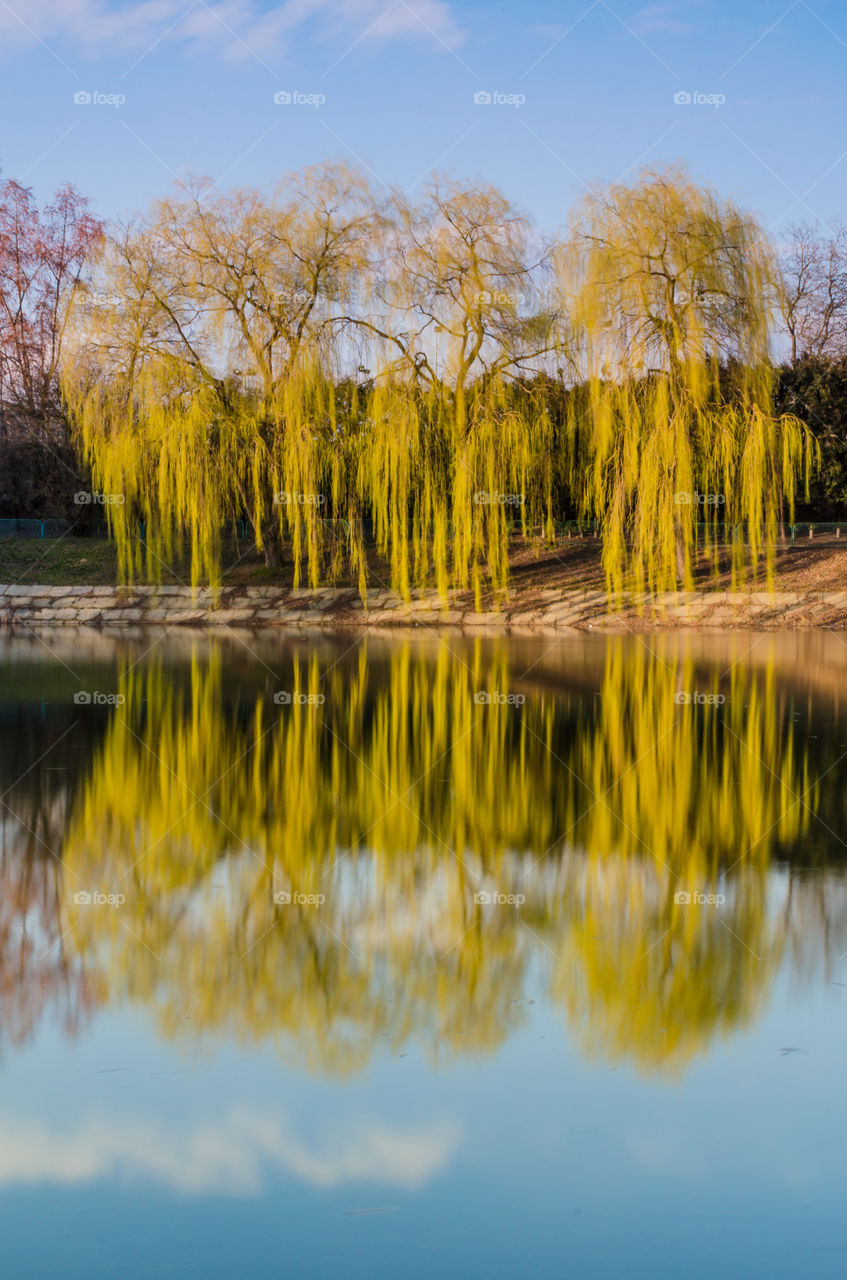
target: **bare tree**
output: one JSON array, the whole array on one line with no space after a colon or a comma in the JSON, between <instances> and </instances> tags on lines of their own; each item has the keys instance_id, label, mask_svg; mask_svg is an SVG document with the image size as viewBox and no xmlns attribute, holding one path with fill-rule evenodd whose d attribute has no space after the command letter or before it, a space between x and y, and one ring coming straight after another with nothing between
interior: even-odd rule
<instances>
[{"instance_id":1,"label":"bare tree","mask_svg":"<svg viewBox=\"0 0 847 1280\"><path fill-rule=\"evenodd\" d=\"M529 221L494 187L474 182L458 182L443 178L435 180L423 201L415 205L394 193L392 229L383 239L382 260L374 266L374 285L369 303L376 309L352 320L388 343L384 355L396 357L395 369L404 366L425 384L439 384L452 394L461 426L464 421L466 388L474 378L517 374L557 346L555 316L542 295L543 269L548 249L536 241Z\"/></svg>"},{"instance_id":2,"label":"bare tree","mask_svg":"<svg viewBox=\"0 0 847 1280\"><path fill-rule=\"evenodd\" d=\"M52 439L65 437L58 385L58 375L71 300L81 285L86 261L102 237L102 224L90 214L87 200L69 185L60 189L53 202L40 213L30 190L10 179L0 189L0 417L5 433L11 429Z\"/></svg>"},{"instance_id":3,"label":"bare tree","mask_svg":"<svg viewBox=\"0 0 847 1280\"><path fill-rule=\"evenodd\" d=\"M847 350L847 227L836 220L827 228L807 223L794 224L789 230L789 242L781 260L780 303L783 322L791 343L791 362L794 366L802 357L842 356Z\"/></svg>"}]
</instances>

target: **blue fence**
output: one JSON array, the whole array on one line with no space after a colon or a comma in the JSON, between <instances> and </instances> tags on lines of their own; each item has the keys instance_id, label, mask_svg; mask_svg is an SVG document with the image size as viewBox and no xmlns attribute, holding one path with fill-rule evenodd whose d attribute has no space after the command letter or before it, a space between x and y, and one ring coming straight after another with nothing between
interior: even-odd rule
<instances>
[{"instance_id":1,"label":"blue fence","mask_svg":"<svg viewBox=\"0 0 847 1280\"><path fill-rule=\"evenodd\" d=\"M0 519L0 537L33 538L58 538L66 534L71 526L67 520L50 518L42 520L27 518ZM104 523L103 537L106 532Z\"/></svg>"},{"instance_id":2,"label":"blue fence","mask_svg":"<svg viewBox=\"0 0 847 1280\"><path fill-rule=\"evenodd\" d=\"M73 533L78 524L63 518L0 518L0 538L57 539ZM778 527L777 540L792 545L813 541L847 541L847 523L831 522L799 522L792 525L783 524ZM703 540L716 541L729 545L745 540L745 524L698 524L698 534ZM596 521L575 520L555 521L555 536L557 540L585 537L599 537L600 527ZM97 520L85 528L85 536L103 538L109 537L106 520ZM253 536L249 521L237 520L226 531L233 531L236 537L247 540ZM348 535L350 528L349 522L342 519L322 519L320 523ZM372 540L373 531L369 521L363 522L366 540ZM145 526L140 522L136 534L143 540L145 536ZM531 532L543 537L547 527L537 526ZM448 527L449 537L456 534L451 521Z\"/></svg>"},{"instance_id":3,"label":"blue fence","mask_svg":"<svg viewBox=\"0 0 847 1280\"><path fill-rule=\"evenodd\" d=\"M37 519L33 518L2 518L0 522L0 538L58 539L68 535L83 535L87 537L106 538L110 535L106 520L97 520L80 529L78 522L60 518ZM250 524L246 521L240 520L235 522L236 535L245 539L251 536ZM136 531L138 536L143 540L145 536L145 524L140 522Z\"/></svg>"},{"instance_id":4,"label":"blue fence","mask_svg":"<svg viewBox=\"0 0 847 1280\"><path fill-rule=\"evenodd\" d=\"M843 540L847 545L847 523L831 522L799 522L792 525L785 523L777 527L777 542L795 545L814 541L837 542ZM731 545L746 541L747 526L743 524L712 524L700 523L697 527L698 540L721 543ZM599 537L599 526L596 522L584 521L570 521L556 524L556 539L591 536ZM541 535L544 529L535 529Z\"/></svg>"}]
</instances>

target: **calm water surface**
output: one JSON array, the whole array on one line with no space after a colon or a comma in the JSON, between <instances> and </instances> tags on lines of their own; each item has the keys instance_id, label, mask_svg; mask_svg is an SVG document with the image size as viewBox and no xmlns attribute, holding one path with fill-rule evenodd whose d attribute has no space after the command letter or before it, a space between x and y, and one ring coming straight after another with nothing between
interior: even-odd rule
<instances>
[{"instance_id":1,"label":"calm water surface","mask_svg":"<svg viewBox=\"0 0 847 1280\"><path fill-rule=\"evenodd\" d=\"M844 817L847 776L847 644L837 635L470 640L445 633L399 638L145 635L115 639L55 633L0 641L0 1222L4 1277L482 1277L843 1277L847 1264L845 1068L847 1064L847 886Z\"/></svg>"}]
</instances>

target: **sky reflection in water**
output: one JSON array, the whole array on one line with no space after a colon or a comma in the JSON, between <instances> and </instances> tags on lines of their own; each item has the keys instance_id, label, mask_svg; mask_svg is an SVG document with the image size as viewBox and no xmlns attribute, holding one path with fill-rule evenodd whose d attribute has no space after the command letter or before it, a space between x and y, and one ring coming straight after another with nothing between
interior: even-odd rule
<instances>
[{"instance_id":1,"label":"sky reflection in water","mask_svg":"<svg viewBox=\"0 0 847 1280\"><path fill-rule=\"evenodd\" d=\"M202 1275L494 1275L669 1276L841 1274L847 1246L840 1205L847 966L843 818L847 649L837 636L473 641L445 633L411 638L167 638L161 642L52 637L55 660L35 639L4 641L0 933L0 1209L10 1276L143 1275L157 1269Z\"/></svg>"}]
</instances>

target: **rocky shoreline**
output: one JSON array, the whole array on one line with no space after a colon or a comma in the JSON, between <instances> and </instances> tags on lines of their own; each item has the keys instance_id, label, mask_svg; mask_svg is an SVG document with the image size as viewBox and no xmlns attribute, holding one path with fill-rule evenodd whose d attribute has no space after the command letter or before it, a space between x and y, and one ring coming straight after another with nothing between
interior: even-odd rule
<instances>
[{"instance_id":1,"label":"rocky shoreline","mask_svg":"<svg viewBox=\"0 0 847 1280\"><path fill-rule=\"evenodd\" d=\"M210 589L178 586L78 586L0 585L0 625L7 627L51 626L120 627L145 625L258 628L365 626L370 627L445 626L469 630L524 631L643 631L700 628L769 630L774 629L847 628L847 591L679 591L655 596L623 594L614 598L599 590L563 589L518 589L478 610L471 591L450 591L445 599L433 590L414 592L409 600L382 588L369 589L364 600L354 588L291 589L268 586L223 589L216 603Z\"/></svg>"}]
</instances>

